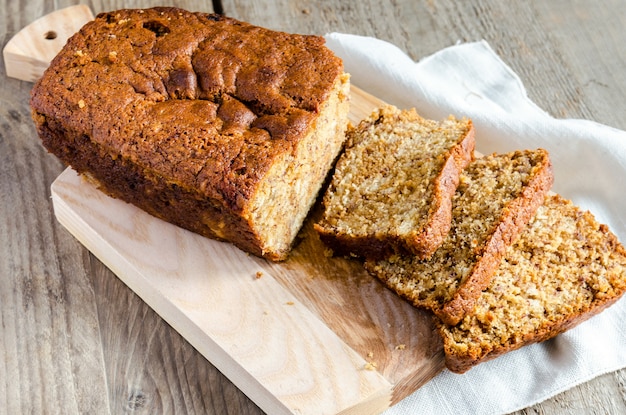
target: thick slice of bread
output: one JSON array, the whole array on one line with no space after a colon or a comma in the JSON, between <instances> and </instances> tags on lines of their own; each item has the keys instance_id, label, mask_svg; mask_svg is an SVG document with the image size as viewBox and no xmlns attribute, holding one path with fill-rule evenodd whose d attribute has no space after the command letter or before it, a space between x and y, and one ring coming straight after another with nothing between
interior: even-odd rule
<instances>
[{"instance_id":1,"label":"thick slice of bread","mask_svg":"<svg viewBox=\"0 0 626 415\"><path fill-rule=\"evenodd\" d=\"M430 257L449 231L451 216L451 199L458 184L460 171L472 160L475 143L473 125L469 119L457 120L452 116L441 122L424 119L413 110L400 110L392 106L384 106L347 133L347 146L337 165L330 185L324 197L324 216L315 227L321 238L336 254L382 258L397 252L410 252L422 258Z\"/></svg>"},{"instance_id":2,"label":"thick slice of bread","mask_svg":"<svg viewBox=\"0 0 626 415\"><path fill-rule=\"evenodd\" d=\"M440 324L439 330L443 338L447 365L450 370L461 373L479 363L530 343L542 341L551 338L596 314L615 302L626 291L626 251L606 225L599 224L589 212L584 212L558 195L549 197L514 245L509 248L488 289L481 294L474 311L455 326Z\"/></svg>"},{"instance_id":3,"label":"thick slice of bread","mask_svg":"<svg viewBox=\"0 0 626 415\"><path fill-rule=\"evenodd\" d=\"M474 160L461 175L461 182L453 199L452 226L449 235L430 260L422 260L414 256L396 255L384 260L368 260L365 264L366 268L393 290L416 306L430 309L446 323L453 325L459 322L467 313L472 311L480 294L488 285L506 250L515 240L542 203L553 182L552 168L548 153L544 149L520 151L499 155L491 155Z\"/></svg>"}]
</instances>

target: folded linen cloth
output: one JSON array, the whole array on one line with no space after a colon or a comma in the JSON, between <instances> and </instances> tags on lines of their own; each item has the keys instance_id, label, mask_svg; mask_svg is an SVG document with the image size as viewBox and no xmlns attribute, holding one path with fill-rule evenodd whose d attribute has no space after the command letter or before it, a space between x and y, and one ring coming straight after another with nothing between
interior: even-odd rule
<instances>
[{"instance_id":1,"label":"folded linen cloth","mask_svg":"<svg viewBox=\"0 0 626 415\"><path fill-rule=\"evenodd\" d=\"M626 174L626 132L587 120L553 118L530 100L520 79L496 54L485 41L452 46L416 62L392 44L373 38L335 33L326 35L327 45L344 60L345 70L351 74L353 84L389 103L402 108L415 107L419 113L428 118L441 119L451 114L470 117L476 128L477 150L485 154L520 149L542 147L550 152L554 167L555 181L553 190L593 213L600 222L606 223L622 242L626 243L626 194L618 190L619 183ZM606 311L571 330L547 342L528 346L476 367L462 375L444 371L417 391L389 410L384 414L503 414L527 407L600 375L626 367L626 327L621 322L626 320L626 299L622 299Z\"/></svg>"}]
</instances>

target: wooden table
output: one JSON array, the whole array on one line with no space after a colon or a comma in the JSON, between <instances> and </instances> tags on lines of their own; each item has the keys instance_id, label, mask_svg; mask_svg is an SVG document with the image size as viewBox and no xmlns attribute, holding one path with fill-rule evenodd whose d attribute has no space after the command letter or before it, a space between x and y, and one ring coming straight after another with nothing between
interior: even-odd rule
<instances>
[{"instance_id":1,"label":"wooden table","mask_svg":"<svg viewBox=\"0 0 626 415\"><path fill-rule=\"evenodd\" d=\"M7 78L1 64L0 87L0 413L177 413L256 414L262 411L70 235L54 218L50 198L50 185L64 167L40 145L31 121L28 102L31 83ZM487 40L499 55L522 77L531 98L555 117L587 118L626 130L626 2L617 0L571 1L566 0L513 2L499 0L439 1L412 0L343 2L330 0L319 5L304 1L273 0L205 2L187 0L172 3L191 10L216 11L266 27L293 32L323 34L332 30L374 36L395 43L415 60L459 41ZM520 413L588 413L597 408L611 414L626 413L626 369L594 379ZM26 24L56 9L72 5L75 1L0 0L0 39L3 45ZM162 1L87 1L94 13L124 7L149 7Z\"/></svg>"}]
</instances>

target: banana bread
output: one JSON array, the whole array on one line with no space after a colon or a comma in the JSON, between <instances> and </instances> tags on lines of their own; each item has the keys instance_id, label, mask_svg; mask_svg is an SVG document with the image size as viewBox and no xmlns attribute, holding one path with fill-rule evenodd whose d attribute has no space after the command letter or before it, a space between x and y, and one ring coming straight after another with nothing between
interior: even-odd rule
<instances>
[{"instance_id":1,"label":"banana bread","mask_svg":"<svg viewBox=\"0 0 626 415\"><path fill-rule=\"evenodd\" d=\"M549 339L598 313L619 299L626 289L626 251L606 225L599 224L589 212L584 212L570 202L557 195L548 197L515 244L509 248L490 285L481 295L474 311L466 316L458 325L450 326L439 323L439 331L443 338L447 367L454 372L462 373L477 364L528 344Z\"/></svg>"},{"instance_id":2,"label":"banana bread","mask_svg":"<svg viewBox=\"0 0 626 415\"><path fill-rule=\"evenodd\" d=\"M330 185L324 196L324 217L314 226L321 238L336 254L383 258L397 252L409 252L422 258L428 258L443 241L450 228L451 212L451 200L457 186L460 172L473 159L474 145L474 131L471 120L451 117L440 122L424 119L414 110L400 110L392 106L383 106L347 133L346 148L338 162Z\"/></svg>"},{"instance_id":3,"label":"banana bread","mask_svg":"<svg viewBox=\"0 0 626 415\"><path fill-rule=\"evenodd\" d=\"M284 260L326 176L344 144L348 110L349 80L340 59L324 46L324 38L271 31L216 14L193 13L172 7L140 10L121 10L100 14L72 37L31 91L32 115L44 146L64 162L96 182L102 191L131 203L160 218L211 238L228 241L249 252L273 260Z\"/></svg>"},{"instance_id":4,"label":"banana bread","mask_svg":"<svg viewBox=\"0 0 626 415\"><path fill-rule=\"evenodd\" d=\"M380 279L383 283L416 306L430 309L447 324L456 325L467 313L472 311L481 292L487 287L507 248L511 245L542 203L553 182L552 166L547 152L541 149L486 156L473 161L461 175L461 181L452 202L452 224L450 232L442 245L429 260L422 260L414 256L395 255L385 260L368 260L364 263L368 271Z\"/></svg>"}]
</instances>

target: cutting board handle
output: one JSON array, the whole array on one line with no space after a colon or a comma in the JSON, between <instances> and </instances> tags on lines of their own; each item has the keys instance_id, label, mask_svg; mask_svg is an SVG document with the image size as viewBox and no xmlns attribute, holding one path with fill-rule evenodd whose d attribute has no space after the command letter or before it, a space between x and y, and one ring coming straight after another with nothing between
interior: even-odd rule
<instances>
[{"instance_id":1,"label":"cutting board handle","mask_svg":"<svg viewBox=\"0 0 626 415\"><path fill-rule=\"evenodd\" d=\"M18 32L6 45L3 50L3 54L7 76L30 82L34 82L39 79L52 60L65 44L69 38L75 33L86 23L92 21L94 17L88 5L76 5L55 11L36 20Z\"/></svg>"}]
</instances>

